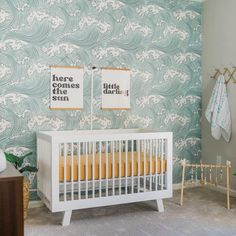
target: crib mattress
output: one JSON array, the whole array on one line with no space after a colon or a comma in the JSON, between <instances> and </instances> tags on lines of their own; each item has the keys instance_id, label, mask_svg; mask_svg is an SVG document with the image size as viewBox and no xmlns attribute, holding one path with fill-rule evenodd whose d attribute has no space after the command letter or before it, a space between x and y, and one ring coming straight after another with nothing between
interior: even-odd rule
<instances>
[{"instance_id":1,"label":"crib mattress","mask_svg":"<svg viewBox=\"0 0 236 236\"><path fill-rule=\"evenodd\" d=\"M78 156L74 155L73 160L74 164L73 175L73 181L78 181L78 177L80 172L80 180L83 181L87 179L92 181L93 177L93 164L92 166L93 154L88 154L88 161L87 177L86 174L86 155L80 155L80 171L78 171ZM112 154L108 152L108 164L106 164L106 153L102 153L101 158L101 179L106 179L108 174L108 179L113 178L113 173ZM124 152L121 153L121 168L119 168L119 153L115 151L114 156L114 177L116 178L120 177L119 170L122 178L126 176L126 153ZM155 156L149 157L149 154L146 154L146 175L155 174L156 170L156 165L157 164L157 173L160 174L161 172L161 160L162 159L158 158L156 163L156 159ZM99 175L100 165L100 154L96 153L94 156L94 179L99 181L100 177ZM71 156L67 156L66 163L66 181L70 182L72 177L71 168L72 161ZM131 152L127 152L127 177L132 177L132 156ZM60 156L59 165L59 181L62 182L64 181L64 156ZM138 176L138 152L133 152L133 176ZM140 153L140 176L144 176L144 153ZM166 160L163 159L162 164L162 172L165 173L166 171ZM149 168L151 163L151 169Z\"/></svg>"}]
</instances>

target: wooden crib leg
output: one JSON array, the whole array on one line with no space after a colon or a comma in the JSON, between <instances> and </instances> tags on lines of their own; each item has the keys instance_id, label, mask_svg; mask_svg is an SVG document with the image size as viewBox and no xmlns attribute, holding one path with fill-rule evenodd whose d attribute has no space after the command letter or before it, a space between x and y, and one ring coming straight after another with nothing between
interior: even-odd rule
<instances>
[{"instance_id":1,"label":"wooden crib leg","mask_svg":"<svg viewBox=\"0 0 236 236\"><path fill-rule=\"evenodd\" d=\"M164 208L163 201L162 199L157 199L156 202L157 206L157 210L160 212L164 212Z\"/></svg>"},{"instance_id":2,"label":"wooden crib leg","mask_svg":"<svg viewBox=\"0 0 236 236\"><path fill-rule=\"evenodd\" d=\"M68 226L70 223L71 218L72 210L67 210L69 211L65 211L63 215L62 226Z\"/></svg>"}]
</instances>

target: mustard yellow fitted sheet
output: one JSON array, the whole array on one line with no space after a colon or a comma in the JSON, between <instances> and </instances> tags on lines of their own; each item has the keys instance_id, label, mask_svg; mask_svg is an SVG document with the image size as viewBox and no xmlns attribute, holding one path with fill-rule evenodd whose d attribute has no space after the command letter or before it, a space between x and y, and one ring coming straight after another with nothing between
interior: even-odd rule
<instances>
[{"instance_id":1,"label":"mustard yellow fitted sheet","mask_svg":"<svg viewBox=\"0 0 236 236\"><path fill-rule=\"evenodd\" d=\"M88 175L86 179L86 155L80 155L80 180L82 181L87 179L92 181L93 177L93 164L92 166L93 155L88 153ZM146 175L150 175L150 163L152 163L151 168L151 173L155 175L156 167L156 160L155 156L152 156L152 161L150 162L149 154L146 154ZM95 161L94 170L94 180L100 180L99 174L100 164L99 162L100 158L100 154L96 153L94 156L94 163ZM101 179L106 179L106 153L102 153L101 158ZM119 152L114 152L114 174L115 178L119 177ZM66 181L71 181L71 165L72 163L71 156L67 156L66 163ZM125 177L126 171L126 153L122 151L121 156L121 177ZM59 181L62 182L64 181L64 156L60 156L59 175ZM113 176L112 153L108 153L108 177L110 180ZM132 174L132 153L128 151L127 164L128 162L127 169L127 175L129 178ZM73 181L78 181L78 156L74 155L74 162ZM138 176L138 152L133 152L134 154L133 172L133 176ZM144 153L140 153L140 176L144 176ZM160 174L161 170L161 161L158 157L157 169L157 173ZM163 160L162 165L163 165L162 172L166 172L166 160Z\"/></svg>"}]
</instances>

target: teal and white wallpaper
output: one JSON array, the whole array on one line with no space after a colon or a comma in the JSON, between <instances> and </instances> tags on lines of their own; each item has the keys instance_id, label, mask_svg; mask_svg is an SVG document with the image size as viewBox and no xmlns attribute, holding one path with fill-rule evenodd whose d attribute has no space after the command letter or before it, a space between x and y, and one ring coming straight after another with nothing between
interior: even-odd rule
<instances>
[{"instance_id":1,"label":"teal and white wallpaper","mask_svg":"<svg viewBox=\"0 0 236 236\"><path fill-rule=\"evenodd\" d=\"M90 129L90 87L91 73L87 66L92 65L100 67L123 67L131 69L131 111L101 111L101 100L99 71L95 73L94 112L94 128L98 129L117 128L149 128L174 132L174 183L179 182L180 171L179 164L180 158L186 158L194 162L199 160L201 153L200 137L201 97L201 26L202 4L196 1L184 0L35 0L0 0L0 148L18 153L30 149L35 153L26 161L36 164L36 132L40 130L57 130ZM49 111L49 93L50 65L85 66L84 91L84 111ZM34 180L32 187L32 200L35 195L36 184Z\"/></svg>"}]
</instances>

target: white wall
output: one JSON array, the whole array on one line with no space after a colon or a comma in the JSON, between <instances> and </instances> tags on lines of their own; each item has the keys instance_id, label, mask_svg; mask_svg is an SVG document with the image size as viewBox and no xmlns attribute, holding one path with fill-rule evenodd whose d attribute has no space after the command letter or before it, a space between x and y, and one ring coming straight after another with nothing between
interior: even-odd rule
<instances>
[{"instance_id":1,"label":"white wall","mask_svg":"<svg viewBox=\"0 0 236 236\"><path fill-rule=\"evenodd\" d=\"M216 155L221 155L223 164L227 160L232 161L232 168L233 172L236 172L236 84L231 82L227 85L229 101L231 110L232 126L232 138L229 144L222 139L218 141L214 140L212 136L211 137L210 125L207 121L204 113L211 94L212 89L216 81L209 77L215 73L215 68L221 68L223 72L224 66L231 68L236 65L236 0L208 0L204 2L203 15L203 54L202 58L203 76L203 85L202 108L203 115L202 120L202 158L203 162L212 163L216 163ZM232 176L231 188L236 190L236 177Z\"/></svg>"}]
</instances>

